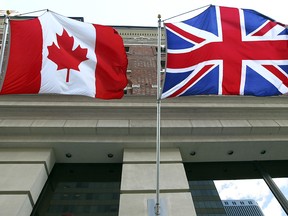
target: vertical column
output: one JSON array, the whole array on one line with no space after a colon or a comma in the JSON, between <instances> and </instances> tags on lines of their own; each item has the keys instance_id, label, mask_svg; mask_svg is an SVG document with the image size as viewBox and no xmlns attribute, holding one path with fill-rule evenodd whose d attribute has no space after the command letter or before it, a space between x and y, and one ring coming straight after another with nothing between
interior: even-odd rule
<instances>
[{"instance_id":1,"label":"vertical column","mask_svg":"<svg viewBox=\"0 0 288 216\"><path fill-rule=\"evenodd\" d=\"M122 172L121 191L120 199L119 216L148 216L148 200L156 198L155 192L156 188L156 168L155 163L156 153L155 149L124 149L123 166ZM160 199L165 200L166 206L166 211L169 216L185 216L189 215L192 216L196 214L192 199L191 193L189 191L189 186L179 149L175 148L169 148L165 149L161 149L160 180Z\"/></svg>"},{"instance_id":2,"label":"vertical column","mask_svg":"<svg viewBox=\"0 0 288 216\"><path fill-rule=\"evenodd\" d=\"M18 216L29 216L31 213L45 183L52 169L55 162L55 158L52 149L29 149L7 148L0 148L0 197L1 215Z\"/></svg>"}]
</instances>

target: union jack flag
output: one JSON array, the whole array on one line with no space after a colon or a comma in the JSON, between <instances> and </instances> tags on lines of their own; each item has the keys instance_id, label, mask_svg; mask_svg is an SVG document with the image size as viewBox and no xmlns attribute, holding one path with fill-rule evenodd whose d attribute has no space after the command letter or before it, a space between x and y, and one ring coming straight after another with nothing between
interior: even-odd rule
<instances>
[{"instance_id":1,"label":"union jack flag","mask_svg":"<svg viewBox=\"0 0 288 216\"><path fill-rule=\"evenodd\" d=\"M286 94L288 91L288 30L284 25L274 21L266 16L261 14L256 11L248 9L242 9L218 6L211 5L200 14L190 19L184 21L172 23L165 23L167 43L167 49L166 74L161 98L174 97L192 95L243 95L268 96Z\"/></svg>"}]
</instances>

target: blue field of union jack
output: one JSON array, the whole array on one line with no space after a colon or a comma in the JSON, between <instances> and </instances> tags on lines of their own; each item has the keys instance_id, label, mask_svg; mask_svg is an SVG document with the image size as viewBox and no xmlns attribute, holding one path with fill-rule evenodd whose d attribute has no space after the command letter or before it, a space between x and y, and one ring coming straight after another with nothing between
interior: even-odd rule
<instances>
[{"instance_id":1,"label":"blue field of union jack","mask_svg":"<svg viewBox=\"0 0 288 216\"><path fill-rule=\"evenodd\" d=\"M190 19L184 21L171 23L165 23L167 43L167 55L165 79L161 98L174 97L192 95L208 95L212 94L221 95L243 95L266 96L280 95L288 93L288 30L286 26L273 20L268 17L253 10L217 6L211 5L200 14Z\"/></svg>"}]
</instances>

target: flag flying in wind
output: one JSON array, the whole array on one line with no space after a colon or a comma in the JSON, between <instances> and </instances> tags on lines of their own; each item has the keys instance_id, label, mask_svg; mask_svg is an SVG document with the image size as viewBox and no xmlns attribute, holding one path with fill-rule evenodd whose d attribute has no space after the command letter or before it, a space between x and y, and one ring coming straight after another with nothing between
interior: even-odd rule
<instances>
[{"instance_id":1,"label":"flag flying in wind","mask_svg":"<svg viewBox=\"0 0 288 216\"><path fill-rule=\"evenodd\" d=\"M190 19L181 22L169 23L165 23L167 43L167 56L165 80L161 98L174 97L192 95L207 95L211 94L222 95L243 95L268 96L286 94L288 91L288 29L282 24L278 23L263 15L253 10L217 6L211 5L200 14Z\"/></svg>"},{"instance_id":2,"label":"flag flying in wind","mask_svg":"<svg viewBox=\"0 0 288 216\"><path fill-rule=\"evenodd\" d=\"M39 17L27 20L10 20L10 54L4 81L0 94L61 94L82 95L104 99L122 98L127 82L126 71L128 62L125 50L121 36L111 27L81 22L73 19L68 18L49 11Z\"/></svg>"}]
</instances>

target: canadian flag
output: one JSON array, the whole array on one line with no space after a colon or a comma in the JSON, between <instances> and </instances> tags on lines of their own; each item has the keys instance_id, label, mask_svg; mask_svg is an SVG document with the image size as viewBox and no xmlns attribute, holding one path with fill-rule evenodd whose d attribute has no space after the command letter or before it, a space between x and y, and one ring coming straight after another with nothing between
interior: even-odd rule
<instances>
[{"instance_id":1,"label":"canadian flag","mask_svg":"<svg viewBox=\"0 0 288 216\"><path fill-rule=\"evenodd\" d=\"M0 94L61 94L82 95L104 99L122 98L127 84L126 70L128 62L122 38L112 27L86 23L71 19L49 11L48 11L41 16L27 20L10 20L10 53L5 77Z\"/></svg>"}]
</instances>

